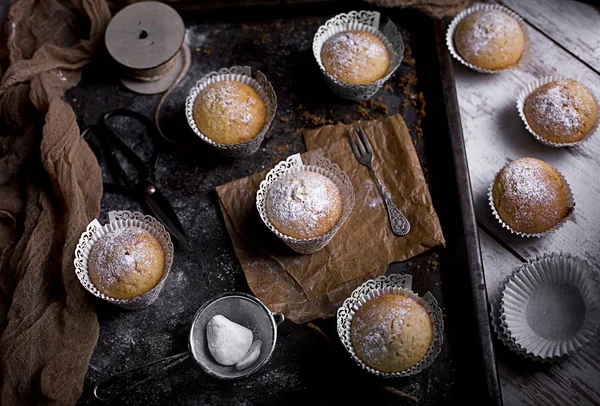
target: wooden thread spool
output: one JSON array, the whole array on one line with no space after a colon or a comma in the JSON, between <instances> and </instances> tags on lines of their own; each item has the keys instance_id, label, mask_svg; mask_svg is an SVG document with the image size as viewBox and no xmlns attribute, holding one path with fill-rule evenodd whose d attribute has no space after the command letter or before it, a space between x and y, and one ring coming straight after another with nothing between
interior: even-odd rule
<instances>
[{"instance_id":1,"label":"wooden thread spool","mask_svg":"<svg viewBox=\"0 0 600 406\"><path fill-rule=\"evenodd\" d=\"M123 85L136 93L149 94L161 93L165 91L189 69L190 59L190 49L184 42L185 27L181 18L175 10L168 5L158 2L150 1L132 4L119 11L111 20L106 30L105 41L108 52L120 67L120 79Z\"/></svg>"}]
</instances>

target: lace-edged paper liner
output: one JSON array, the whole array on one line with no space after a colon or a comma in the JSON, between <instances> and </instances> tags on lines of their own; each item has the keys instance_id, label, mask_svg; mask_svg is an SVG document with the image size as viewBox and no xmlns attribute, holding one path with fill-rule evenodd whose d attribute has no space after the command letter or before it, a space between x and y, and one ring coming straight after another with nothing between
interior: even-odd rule
<instances>
[{"instance_id":1,"label":"lace-edged paper liner","mask_svg":"<svg viewBox=\"0 0 600 406\"><path fill-rule=\"evenodd\" d=\"M520 91L518 95L516 104L519 115L529 133L531 133L537 141L547 146L558 148L579 145L588 140L592 135L597 133L600 126L600 105L596 97L590 92L594 98L594 100L599 111L597 111L595 121L592 127L586 135L580 140L575 142L561 143L556 143L545 139L540 136L532 129L527 120L524 110L525 102L528 96L537 89L546 84L552 82L571 78L560 76L549 76L538 79Z\"/></svg>"},{"instance_id":2,"label":"lace-edged paper liner","mask_svg":"<svg viewBox=\"0 0 600 406\"><path fill-rule=\"evenodd\" d=\"M555 168L553 168L561 179L563 185L563 189L566 196L567 213L564 218L553 227L541 233L530 234L517 231L512 228L502 220L495 206L493 194L493 187L499 172L497 173L488 190L488 201L493 215L498 221L502 227L521 237L534 237L538 238L549 233L554 232L564 225L574 211L575 205L574 197L571 190L570 186L562 174Z\"/></svg>"},{"instance_id":3,"label":"lace-edged paper liner","mask_svg":"<svg viewBox=\"0 0 600 406\"><path fill-rule=\"evenodd\" d=\"M334 93L343 98L356 101L367 100L377 92L401 64L405 49L401 34L393 22L388 21L380 32L380 13L368 11L353 11L340 14L328 20L318 30L313 39L313 53L328 86ZM324 43L335 34L351 30L357 30L369 32L381 40L386 47L390 56L390 64L387 73L383 78L368 84L351 84L343 83L327 72L322 63L321 52Z\"/></svg>"},{"instance_id":4,"label":"lace-edged paper liner","mask_svg":"<svg viewBox=\"0 0 600 406\"><path fill-rule=\"evenodd\" d=\"M293 250L302 254L309 254L320 250L328 244L349 216L353 208L355 199L353 186L346 173L341 170L338 166L326 158L314 153L308 155L309 157L309 165L303 164L302 159L299 154L292 155L285 160L281 162L268 172L265 178L260 184L259 190L257 192L257 199L256 203L259 214L265 225L287 245ZM339 221L330 232L322 236L308 239L298 239L290 237L281 233L272 225L267 216L266 209L266 198L270 185L277 179L282 176L303 171L314 172L325 176L332 180L338 188L342 196L342 214Z\"/></svg>"},{"instance_id":5,"label":"lace-edged paper liner","mask_svg":"<svg viewBox=\"0 0 600 406\"><path fill-rule=\"evenodd\" d=\"M533 360L545 362L553 361L573 353L586 345L596 333L600 324L600 274L586 261L570 254L550 253L522 265L503 283L492 302L492 310L493 326L500 340L513 351Z\"/></svg>"},{"instance_id":6,"label":"lace-edged paper liner","mask_svg":"<svg viewBox=\"0 0 600 406\"><path fill-rule=\"evenodd\" d=\"M497 73L515 68L520 65L527 63L530 57L530 39L526 25L523 19L517 14L505 7L497 4L477 4L456 15L448 27L446 35L446 42L448 49L452 56L465 66L477 72L484 73ZM489 10L498 10L503 12L516 20L522 30L524 37L523 53L517 65L503 69L493 70L480 68L464 60L456 50L454 40L455 31L462 20L466 17L478 11L486 11Z\"/></svg>"},{"instance_id":7,"label":"lace-edged paper liner","mask_svg":"<svg viewBox=\"0 0 600 406\"><path fill-rule=\"evenodd\" d=\"M95 296L126 309L140 309L148 306L154 302L160 294L173 262L174 248L169 234L161 223L153 217L139 212L121 211L110 211L109 216L109 223L103 226L97 220L93 220L82 234L75 250L75 270L79 280L84 287ZM90 279L88 271L88 260L92 247L101 237L110 232L119 229L128 227L138 227L150 232L159 242L165 253L165 269L161 280L153 289L142 295L129 299L116 299L105 295L96 288Z\"/></svg>"},{"instance_id":8,"label":"lace-edged paper liner","mask_svg":"<svg viewBox=\"0 0 600 406\"><path fill-rule=\"evenodd\" d=\"M367 281L353 291L349 298L347 298L337 312L337 328L338 334L344 346L356 363L369 372L378 376L387 378L398 377L405 377L417 374L430 366L441 351L443 340L443 321L442 312L434 296L429 291L422 298L412 291L412 276L405 274L393 274L388 276L382 276ZM356 353L351 340L351 327L353 317L362 305L371 299L386 294L399 294L414 300L425 308L431 320L433 328L432 342L426 355L418 364L404 371L391 373L378 371L364 363Z\"/></svg>"},{"instance_id":9,"label":"lace-edged paper liner","mask_svg":"<svg viewBox=\"0 0 600 406\"><path fill-rule=\"evenodd\" d=\"M246 157L251 155L258 150L265 136L269 129L277 109L277 98L272 86L263 73L257 70L252 76L252 69L247 66L231 66L233 67L220 69L219 71L214 71L201 78L190 91L189 95L186 99L185 112L188 123L192 130L204 141L216 149L224 155L231 157ZM217 143L200 132L193 117L193 109L196 98L204 88L213 83L227 80L240 82L253 88L262 99L266 108L266 115L265 124L261 132L252 139L241 143L228 145Z\"/></svg>"}]
</instances>

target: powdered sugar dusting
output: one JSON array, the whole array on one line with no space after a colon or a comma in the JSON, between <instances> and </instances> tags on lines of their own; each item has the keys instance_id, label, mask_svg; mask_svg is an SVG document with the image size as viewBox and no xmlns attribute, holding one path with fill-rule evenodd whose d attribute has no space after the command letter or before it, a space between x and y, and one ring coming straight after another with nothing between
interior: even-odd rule
<instances>
[{"instance_id":1,"label":"powdered sugar dusting","mask_svg":"<svg viewBox=\"0 0 600 406\"><path fill-rule=\"evenodd\" d=\"M537 124L543 131L551 132L560 136L562 134L566 136L575 131L581 130L583 125L582 115L591 114L591 107L577 99L570 96L565 87L570 83L565 80L558 80L544 89L539 90L531 95L531 103L536 116L538 117Z\"/></svg>"},{"instance_id":2,"label":"powdered sugar dusting","mask_svg":"<svg viewBox=\"0 0 600 406\"><path fill-rule=\"evenodd\" d=\"M124 277L134 272L139 268L149 268L153 258L151 254L153 248L147 240L138 240L137 236L149 232L137 227L125 227L109 232L102 237L93 245L90 257L90 261L95 261L99 283L103 286L110 286Z\"/></svg>"},{"instance_id":3,"label":"powdered sugar dusting","mask_svg":"<svg viewBox=\"0 0 600 406\"><path fill-rule=\"evenodd\" d=\"M323 50L329 53L331 57L330 59L333 63L331 67L332 73L335 77L346 72L351 72L355 74L369 67L373 59L383 59L387 57L387 51L385 46L379 41L375 41L370 37L359 31L348 31L339 33L328 39L324 45Z\"/></svg>"},{"instance_id":4,"label":"powdered sugar dusting","mask_svg":"<svg viewBox=\"0 0 600 406\"><path fill-rule=\"evenodd\" d=\"M563 210L560 204L556 204L560 201L560 189L548 180L546 169L542 165L540 161L529 158L523 158L511 162L504 167L500 174L504 187L504 195L503 199L510 202L517 202L518 206L511 211L514 223L518 225L530 225L534 219L540 215L542 210L545 214L555 218L561 218Z\"/></svg>"},{"instance_id":5,"label":"powdered sugar dusting","mask_svg":"<svg viewBox=\"0 0 600 406\"><path fill-rule=\"evenodd\" d=\"M367 358L368 364L382 364L389 356L387 348L392 337L392 328L398 334L402 334L406 318L410 315L410 311L406 307L400 306L391 307L377 302L371 304L361 317L354 317L352 328L353 332L358 331L368 332L364 335L359 337L355 333L352 340L355 347L360 347L362 355Z\"/></svg>"},{"instance_id":6,"label":"powdered sugar dusting","mask_svg":"<svg viewBox=\"0 0 600 406\"><path fill-rule=\"evenodd\" d=\"M253 115L252 113L253 107L257 102L249 96L239 103L239 98L240 94L239 89L233 81L217 82L219 86L208 86L198 97L209 106L224 106L224 114L230 122L240 122L246 124L252 120Z\"/></svg>"},{"instance_id":7,"label":"powdered sugar dusting","mask_svg":"<svg viewBox=\"0 0 600 406\"><path fill-rule=\"evenodd\" d=\"M472 28L472 32L465 39L465 47L461 50L467 54L465 57L477 56L483 53L486 54L490 52L492 43L496 43L497 39L504 37L515 31L520 31L520 27L517 21L502 11L494 10L476 13L478 16ZM505 47L500 47L495 54L498 57L502 57L506 60L506 56L503 52Z\"/></svg>"},{"instance_id":8,"label":"powdered sugar dusting","mask_svg":"<svg viewBox=\"0 0 600 406\"><path fill-rule=\"evenodd\" d=\"M324 176L313 172L298 172L277 179L269 188L267 199L270 214L274 222L288 226L292 225L305 235L310 234L320 220L330 215L332 210L332 203L336 198L341 200L337 187L331 180Z\"/></svg>"}]
</instances>

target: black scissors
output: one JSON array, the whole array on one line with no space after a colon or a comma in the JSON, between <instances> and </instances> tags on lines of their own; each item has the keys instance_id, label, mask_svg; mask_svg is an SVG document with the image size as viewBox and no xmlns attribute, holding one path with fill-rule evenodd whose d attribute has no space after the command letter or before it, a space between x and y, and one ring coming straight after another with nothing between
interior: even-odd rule
<instances>
[{"instance_id":1,"label":"black scissors","mask_svg":"<svg viewBox=\"0 0 600 406\"><path fill-rule=\"evenodd\" d=\"M156 186L155 175L159 160L160 154L158 147L160 139L152 122L144 115L128 109L115 109L105 113L96 125L89 127L82 131L81 136L87 140L88 133L93 132L101 148L112 177L116 180L120 180L123 184L104 183L104 191L119 193L135 198L151 212L165 227L178 242L186 249L189 245L189 241L176 213L169 202ZM122 141L108 125L108 120L114 117L127 117L138 121L147 129L152 142L153 152L148 162L145 162ZM122 154L138 172L139 179L136 181L127 176L115 153L115 149L119 150Z\"/></svg>"}]
</instances>

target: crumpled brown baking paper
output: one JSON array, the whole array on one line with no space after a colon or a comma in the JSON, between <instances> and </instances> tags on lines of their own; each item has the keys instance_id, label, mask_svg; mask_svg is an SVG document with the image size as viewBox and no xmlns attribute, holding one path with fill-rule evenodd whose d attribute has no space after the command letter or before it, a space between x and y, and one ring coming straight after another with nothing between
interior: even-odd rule
<instances>
[{"instance_id":1,"label":"crumpled brown baking paper","mask_svg":"<svg viewBox=\"0 0 600 406\"><path fill-rule=\"evenodd\" d=\"M332 316L343 301L359 285L367 279L383 274L388 264L395 261L403 261L445 242L439 220L433 207L427 185L415 150L405 123L400 114L379 120L361 122L375 153L374 168L391 195L394 202L411 223L411 231L407 236L399 237L392 233L383 199L369 170L355 159L346 137L348 125L332 125L304 132L307 149L321 154L340 166L348 175L353 183L356 200L355 206L350 216L330 243L319 252L309 255L296 254L267 229L261 220L255 205L257 190L267 170L217 187L217 193L226 225L250 288L271 310L281 312L292 321L299 323Z\"/></svg>"}]
</instances>

